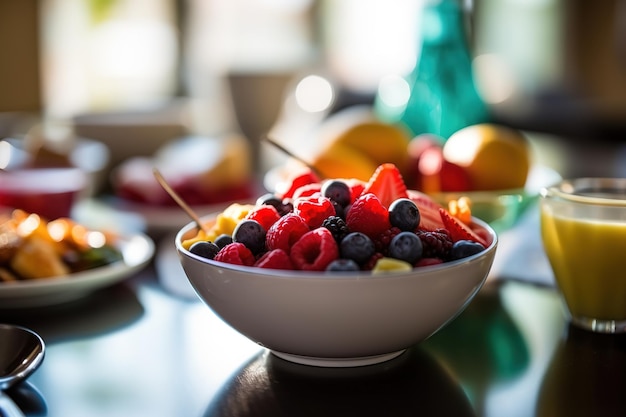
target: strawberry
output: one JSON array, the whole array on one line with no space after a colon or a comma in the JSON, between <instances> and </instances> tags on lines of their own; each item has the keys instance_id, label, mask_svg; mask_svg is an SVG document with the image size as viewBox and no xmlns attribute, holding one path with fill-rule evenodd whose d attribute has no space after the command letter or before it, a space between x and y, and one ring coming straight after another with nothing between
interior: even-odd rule
<instances>
[{"instance_id":1,"label":"strawberry","mask_svg":"<svg viewBox=\"0 0 626 417\"><path fill-rule=\"evenodd\" d=\"M378 167L365 187L361 195L372 193L378 197L378 198L385 207L389 207L393 201L400 198L404 198L408 197L407 187L397 166L392 163L384 163Z\"/></svg>"},{"instance_id":2,"label":"strawberry","mask_svg":"<svg viewBox=\"0 0 626 417\"><path fill-rule=\"evenodd\" d=\"M425 193L413 190L408 190L408 198L412 200L417 206L420 212L420 219L419 230L434 231L438 229L445 228L444 224L438 211L444 207L438 203Z\"/></svg>"},{"instance_id":3,"label":"strawberry","mask_svg":"<svg viewBox=\"0 0 626 417\"><path fill-rule=\"evenodd\" d=\"M474 231L467 225L453 216L442 207L439 211L441 218L453 241L455 242L459 240L470 240L482 244L486 249L489 245L489 242Z\"/></svg>"},{"instance_id":4,"label":"strawberry","mask_svg":"<svg viewBox=\"0 0 626 417\"><path fill-rule=\"evenodd\" d=\"M292 197L294 200L301 197L305 197L317 195L321 195L321 183L310 183L312 184L307 184L300 187L295 190Z\"/></svg>"},{"instance_id":5,"label":"strawberry","mask_svg":"<svg viewBox=\"0 0 626 417\"><path fill-rule=\"evenodd\" d=\"M292 177L285 183L280 184L280 186L277 186L276 194L283 199L288 198L292 198L296 190L301 187L306 185L318 183L321 181L316 174L309 168L305 168L301 171L300 171Z\"/></svg>"}]
</instances>

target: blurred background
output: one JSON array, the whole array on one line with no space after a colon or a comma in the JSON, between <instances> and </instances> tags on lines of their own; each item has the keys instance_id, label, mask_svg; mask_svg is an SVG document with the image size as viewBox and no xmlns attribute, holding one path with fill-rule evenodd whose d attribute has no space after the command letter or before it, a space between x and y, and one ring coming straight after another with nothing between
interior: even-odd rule
<instances>
[{"instance_id":1,"label":"blurred background","mask_svg":"<svg viewBox=\"0 0 626 417\"><path fill-rule=\"evenodd\" d=\"M254 155L259 153L257 137L273 129L278 137L293 137L338 110L356 104L372 104L385 77L408 74L419 52L421 0L340 0L0 0L0 137L25 134L35 128L50 132L70 130L74 135L101 141L109 149L108 170L137 155L150 156L170 140L190 135L232 138L233 132L246 137ZM476 0L463 2L468 40L479 92L498 122L527 131L537 145L541 161L565 175L626 175L624 149L626 126L626 2L621 0ZM272 165L271 159L252 160L260 170Z\"/></svg>"}]
</instances>

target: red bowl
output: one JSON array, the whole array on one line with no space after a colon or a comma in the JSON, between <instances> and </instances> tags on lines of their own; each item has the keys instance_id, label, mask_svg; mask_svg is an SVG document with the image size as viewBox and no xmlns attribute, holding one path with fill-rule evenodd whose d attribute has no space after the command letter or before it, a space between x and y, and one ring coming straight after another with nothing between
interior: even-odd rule
<instances>
[{"instance_id":1,"label":"red bowl","mask_svg":"<svg viewBox=\"0 0 626 417\"><path fill-rule=\"evenodd\" d=\"M70 217L73 207L79 196L81 191L85 189L88 183L87 176L80 168L35 168L33 169L21 169L10 171L0 171L0 207L11 209L21 209L30 213L35 213L49 220L61 217Z\"/></svg>"}]
</instances>

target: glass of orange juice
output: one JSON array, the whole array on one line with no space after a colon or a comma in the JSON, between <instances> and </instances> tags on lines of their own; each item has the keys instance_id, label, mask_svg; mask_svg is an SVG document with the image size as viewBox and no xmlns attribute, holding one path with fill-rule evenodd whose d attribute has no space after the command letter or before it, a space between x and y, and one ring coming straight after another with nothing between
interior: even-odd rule
<instances>
[{"instance_id":1,"label":"glass of orange juice","mask_svg":"<svg viewBox=\"0 0 626 417\"><path fill-rule=\"evenodd\" d=\"M541 190L541 231L542 241L570 319L573 324L592 331L607 333L626 333L626 178L579 178L565 181Z\"/></svg>"}]
</instances>

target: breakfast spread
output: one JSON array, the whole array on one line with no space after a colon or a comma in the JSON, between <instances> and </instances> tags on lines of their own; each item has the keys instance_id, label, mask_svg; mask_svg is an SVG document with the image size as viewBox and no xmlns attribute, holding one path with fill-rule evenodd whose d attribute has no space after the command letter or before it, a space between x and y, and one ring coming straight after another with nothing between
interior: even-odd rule
<instances>
[{"instance_id":1,"label":"breakfast spread","mask_svg":"<svg viewBox=\"0 0 626 417\"><path fill-rule=\"evenodd\" d=\"M8 283L22 280L45 279L66 276L70 274L110 264L122 260L121 252L114 247L115 236L101 232L92 230L67 218L61 218L48 222L36 214L17 209L8 214L0 214L0 282Z\"/></svg>"},{"instance_id":2,"label":"breakfast spread","mask_svg":"<svg viewBox=\"0 0 626 417\"><path fill-rule=\"evenodd\" d=\"M320 181L312 170L304 170L293 177L282 190L259 197L255 204L233 204L217 215L214 222L183 243L183 247L200 256L227 263L265 268L317 271L368 271L409 270L416 267L438 264L466 257L482 251L491 244L491 238L487 231L471 220L470 203L467 199L446 208L422 192L407 189L399 168L391 163L383 163L376 169L367 182L356 179L328 179Z\"/></svg>"}]
</instances>

